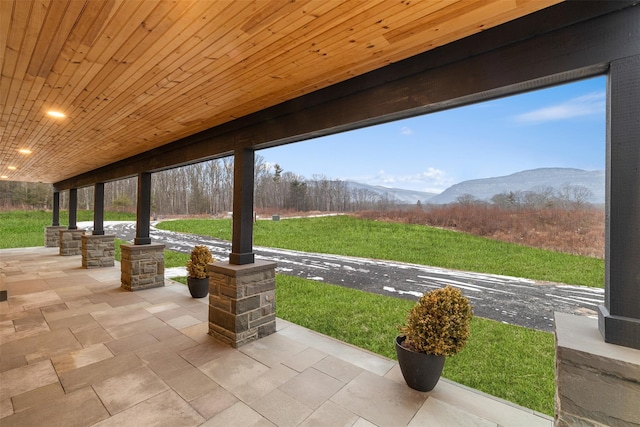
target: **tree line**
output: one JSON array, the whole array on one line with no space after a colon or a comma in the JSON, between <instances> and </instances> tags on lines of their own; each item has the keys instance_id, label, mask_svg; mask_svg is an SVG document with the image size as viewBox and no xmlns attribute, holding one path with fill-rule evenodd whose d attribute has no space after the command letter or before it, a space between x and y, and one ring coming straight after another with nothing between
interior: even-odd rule
<instances>
[{"instance_id":1,"label":"tree line","mask_svg":"<svg viewBox=\"0 0 640 427\"><path fill-rule=\"evenodd\" d=\"M557 188L550 186L539 186L527 191L511 191L495 194L490 201L491 205L504 209L537 209L550 208L573 209L578 209L592 204L589 202L593 197L593 193L588 187L566 183ZM456 203L465 205L472 204L482 204L487 203L470 194L464 194L456 198Z\"/></svg>"},{"instance_id":2,"label":"tree line","mask_svg":"<svg viewBox=\"0 0 640 427\"><path fill-rule=\"evenodd\" d=\"M313 211L346 212L370 209L383 209L400 204L397 200L379 195L369 190L349 188L347 181L329 179L322 175L315 175L310 179L282 169L278 164L267 164L261 156L256 156L255 169L254 207L260 211ZM217 215L232 211L233 191L233 158L227 157L185 166L152 174L152 212L156 215L198 215L202 214ZM52 192L50 184L2 181L0 185L0 209L52 209ZM135 211L137 188L137 177L105 183L105 209L112 211ZM94 204L94 187L78 188L78 208L90 210ZM62 210L68 207L68 191L60 193L60 203Z\"/></svg>"},{"instance_id":3,"label":"tree line","mask_svg":"<svg viewBox=\"0 0 640 427\"><path fill-rule=\"evenodd\" d=\"M366 189L350 187L346 181L330 179L322 175L315 175L310 179L282 169L278 164L267 164L261 156L255 156L254 206L257 211L274 213L291 211L350 212L369 210L387 211L407 206L392 196L383 196ZM233 198L233 157L224 157L152 174L152 211L155 216L172 215L220 215L231 211ZM565 206L579 206L587 203L592 193L584 187L566 185L557 190L551 187L527 192L513 192L498 194L492 198L491 203L502 208ZM49 184L2 181L0 185L0 209L52 209L52 190ZM125 211L134 212L136 208L137 177L105 183L105 209L111 211ZM78 188L78 209L92 210L94 205L94 187ZM471 195L462 195L456 201L460 204L483 203ZM61 209L66 209L68 205L68 191L60 194ZM425 202L418 202L419 207L427 206Z\"/></svg>"}]
</instances>

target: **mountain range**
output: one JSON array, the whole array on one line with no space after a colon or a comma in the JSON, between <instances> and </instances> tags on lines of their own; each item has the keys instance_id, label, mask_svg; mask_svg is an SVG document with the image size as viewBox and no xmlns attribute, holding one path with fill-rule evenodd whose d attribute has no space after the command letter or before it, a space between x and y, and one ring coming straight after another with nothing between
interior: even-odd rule
<instances>
[{"instance_id":1,"label":"mountain range","mask_svg":"<svg viewBox=\"0 0 640 427\"><path fill-rule=\"evenodd\" d=\"M459 196L470 195L479 200L490 201L495 194L524 191L534 191L546 187L552 187L557 190L566 185L587 187L592 193L589 203L600 204L605 203L605 170L588 171L570 168L539 168L515 173L511 175L464 181L449 187L440 194L369 185L348 181L349 188L368 190L382 197L386 196L392 198L401 203L414 204L419 200L423 203L444 204L456 202Z\"/></svg>"},{"instance_id":2,"label":"mountain range","mask_svg":"<svg viewBox=\"0 0 640 427\"><path fill-rule=\"evenodd\" d=\"M423 203L438 195L438 193L426 192L380 186L374 186L353 181L347 181L347 187L351 190L365 190L374 194L382 198L386 197L392 200L395 200L401 203L411 204L415 204L419 201Z\"/></svg>"}]
</instances>

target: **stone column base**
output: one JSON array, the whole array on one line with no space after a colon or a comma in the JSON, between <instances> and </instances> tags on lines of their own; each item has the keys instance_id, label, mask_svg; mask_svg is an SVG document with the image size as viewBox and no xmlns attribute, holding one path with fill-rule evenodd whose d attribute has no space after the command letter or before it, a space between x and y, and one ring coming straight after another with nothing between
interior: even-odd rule
<instances>
[{"instance_id":1,"label":"stone column base","mask_svg":"<svg viewBox=\"0 0 640 427\"><path fill-rule=\"evenodd\" d=\"M556 359L556 391L555 426L640 426L640 350L605 343L598 329L598 320L589 318L561 313L555 313Z\"/></svg>"},{"instance_id":2,"label":"stone column base","mask_svg":"<svg viewBox=\"0 0 640 427\"><path fill-rule=\"evenodd\" d=\"M164 286L164 244L150 244L146 245L121 245L121 287L126 290L130 291L134 291Z\"/></svg>"},{"instance_id":3,"label":"stone column base","mask_svg":"<svg viewBox=\"0 0 640 427\"><path fill-rule=\"evenodd\" d=\"M59 247L60 237L60 231L68 228L65 226L45 226L45 247Z\"/></svg>"},{"instance_id":4,"label":"stone column base","mask_svg":"<svg viewBox=\"0 0 640 427\"><path fill-rule=\"evenodd\" d=\"M255 263L242 265L235 265L224 262L212 263L208 265L209 279L209 334L214 337L236 348L253 341L276 332L275 299L275 262L257 261Z\"/></svg>"},{"instance_id":5,"label":"stone column base","mask_svg":"<svg viewBox=\"0 0 640 427\"><path fill-rule=\"evenodd\" d=\"M82 264L83 268L91 268L110 267L114 266L115 244L115 235L83 235L81 240L82 244Z\"/></svg>"},{"instance_id":6,"label":"stone column base","mask_svg":"<svg viewBox=\"0 0 640 427\"><path fill-rule=\"evenodd\" d=\"M86 231L82 229L78 229L72 230L64 229L59 231L59 246L60 250L59 254L62 256L66 256L81 255L82 250L81 245L81 239L85 232Z\"/></svg>"}]
</instances>

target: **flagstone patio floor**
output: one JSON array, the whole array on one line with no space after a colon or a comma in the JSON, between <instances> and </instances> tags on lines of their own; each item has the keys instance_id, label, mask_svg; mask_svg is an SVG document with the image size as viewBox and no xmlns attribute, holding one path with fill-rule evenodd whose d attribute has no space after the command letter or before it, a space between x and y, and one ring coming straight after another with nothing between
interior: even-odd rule
<instances>
[{"instance_id":1,"label":"flagstone patio floor","mask_svg":"<svg viewBox=\"0 0 640 427\"><path fill-rule=\"evenodd\" d=\"M441 378L433 392L421 393L406 387L396 362L279 319L276 333L235 350L208 335L208 298L192 299L184 285L167 280L165 287L128 293L120 288L120 266L83 270L80 256L59 256L57 248L0 249L0 289L8 291L8 300L0 303L0 426L24 426L328 426L553 426L553 419Z\"/></svg>"}]
</instances>

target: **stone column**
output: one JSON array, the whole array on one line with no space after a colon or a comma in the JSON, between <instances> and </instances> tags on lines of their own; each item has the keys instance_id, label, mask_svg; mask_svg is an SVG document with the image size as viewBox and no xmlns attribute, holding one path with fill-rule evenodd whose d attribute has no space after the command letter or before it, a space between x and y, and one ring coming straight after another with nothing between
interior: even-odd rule
<instances>
[{"instance_id":1,"label":"stone column","mask_svg":"<svg viewBox=\"0 0 640 427\"><path fill-rule=\"evenodd\" d=\"M60 247L60 230L66 230L67 226L53 225L51 226L45 226L45 247Z\"/></svg>"},{"instance_id":2,"label":"stone column","mask_svg":"<svg viewBox=\"0 0 640 427\"><path fill-rule=\"evenodd\" d=\"M214 337L237 348L245 344L271 334L276 331L275 298L275 274L276 262L257 261L251 264L238 265L222 262L208 264L209 278L209 334Z\"/></svg>"},{"instance_id":3,"label":"stone column","mask_svg":"<svg viewBox=\"0 0 640 427\"><path fill-rule=\"evenodd\" d=\"M115 235L106 235L83 235L81 239L82 245L82 264L83 268L113 267L115 263L114 257L115 251Z\"/></svg>"},{"instance_id":4,"label":"stone column","mask_svg":"<svg viewBox=\"0 0 640 427\"><path fill-rule=\"evenodd\" d=\"M604 342L598 331L596 319L555 312L556 360L556 426L640 426L640 350L625 347Z\"/></svg>"},{"instance_id":5,"label":"stone column","mask_svg":"<svg viewBox=\"0 0 640 427\"><path fill-rule=\"evenodd\" d=\"M82 251L82 244L81 240L86 230L80 229L63 229L59 231L59 239L60 249L59 254L62 256L66 256L81 255Z\"/></svg>"},{"instance_id":6,"label":"stone column","mask_svg":"<svg viewBox=\"0 0 640 427\"><path fill-rule=\"evenodd\" d=\"M134 291L164 286L164 244L148 244L146 245L121 245L121 287L126 290Z\"/></svg>"}]
</instances>

